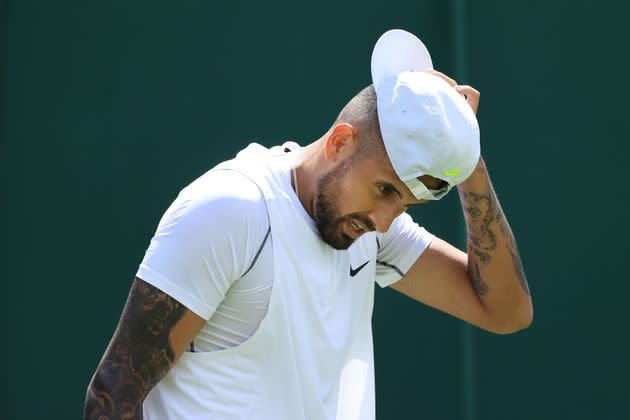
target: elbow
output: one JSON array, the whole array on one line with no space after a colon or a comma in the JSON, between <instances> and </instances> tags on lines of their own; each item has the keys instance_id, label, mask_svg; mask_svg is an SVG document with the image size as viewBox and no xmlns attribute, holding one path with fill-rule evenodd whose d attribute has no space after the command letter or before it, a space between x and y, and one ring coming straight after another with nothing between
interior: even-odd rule
<instances>
[{"instance_id":1,"label":"elbow","mask_svg":"<svg viewBox=\"0 0 630 420\"><path fill-rule=\"evenodd\" d=\"M504 335L516 333L523 330L529 328L533 320L533 315L532 317L521 319L515 322L506 325L502 325L498 327L491 331L492 332L499 335Z\"/></svg>"},{"instance_id":2,"label":"elbow","mask_svg":"<svg viewBox=\"0 0 630 420\"><path fill-rule=\"evenodd\" d=\"M491 329L488 331L500 335L512 334L526 329L530 327L533 321L533 309L531 303L525 307L528 308L522 310L510 317L503 318L503 321L498 323Z\"/></svg>"}]
</instances>

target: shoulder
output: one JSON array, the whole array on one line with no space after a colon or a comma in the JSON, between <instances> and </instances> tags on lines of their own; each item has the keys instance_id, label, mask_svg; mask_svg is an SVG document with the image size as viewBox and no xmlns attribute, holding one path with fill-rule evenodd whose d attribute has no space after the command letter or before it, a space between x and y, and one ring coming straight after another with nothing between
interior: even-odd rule
<instances>
[{"instance_id":1,"label":"shoulder","mask_svg":"<svg viewBox=\"0 0 630 420\"><path fill-rule=\"evenodd\" d=\"M209 171L194 181L180 192L178 199L199 201L200 202L242 202L243 204L252 203L264 204L264 198L258 186L248 177L235 170L224 169Z\"/></svg>"},{"instance_id":2,"label":"shoulder","mask_svg":"<svg viewBox=\"0 0 630 420\"><path fill-rule=\"evenodd\" d=\"M183 189L167 212L179 212L183 211L190 216L197 216L207 223L237 221L245 219L266 220L267 216L266 207L263 195L258 187L252 180L238 172L231 170L217 170L208 172Z\"/></svg>"},{"instance_id":3,"label":"shoulder","mask_svg":"<svg viewBox=\"0 0 630 420\"><path fill-rule=\"evenodd\" d=\"M249 266L268 231L269 225L265 201L256 184L237 172L225 170L208 172L183 189L162 217L143 261L143 265L158 273L171 283L178 284L201 282L205 284L222 284L216 289L225 291ZM147 268L139 277L154 284L147 277Z\"/></svg>"},{"instance_id":4,"label":"shoulder","mask_svg":"<svg viewBox=\"0 0 630 420\"><path fill-rule=\"evenodd\" d=\"M208 172L183 189L161 218L153 243L173 243L177 248L204 254L211 250L223 249L225 253L229 249L255 247L266 235L269 225L266 205L262 193L254 182L237 172L228 170Z\"/></svg>"}]
</instances>

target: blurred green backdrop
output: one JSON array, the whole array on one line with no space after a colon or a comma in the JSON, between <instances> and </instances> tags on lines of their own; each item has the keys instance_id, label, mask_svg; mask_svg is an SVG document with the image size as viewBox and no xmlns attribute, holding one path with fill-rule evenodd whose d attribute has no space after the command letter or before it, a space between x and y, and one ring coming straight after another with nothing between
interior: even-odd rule
<instances>
[{"instance_id":1,"label":"blurred green backdrop","mask_svg":"<svg viewBox=\"0 0 630 420\"><path fill-rule=\"evenodd\" d=\"M431 50L436 67L481 90L482 148L505 211L516 234L534 298L535 322L527 331L500 337L476 329L388 290L378 290L373 321L377 364L377 414L379 419L628 419L630 344L628 323L627 224L625 169L629 149L628 21L628 3L608 1L480 1L450 0L218 2L200 1L86 1L6 0L0 4L2 26L1 131L2 218L4 226L2 277L8 292L2 310L8 326L2 350L3 370L2 419L80 418L86 386L115 327L134 274L161 215L182 187L253 140L271 146L289 138L305 144L322 134L348 99L370 82L369 59L374 41L387 29L401 27L417 34ZM413 214L428 230L461 245L463 224L455 195Z\"/></svg>"}]
</instances>

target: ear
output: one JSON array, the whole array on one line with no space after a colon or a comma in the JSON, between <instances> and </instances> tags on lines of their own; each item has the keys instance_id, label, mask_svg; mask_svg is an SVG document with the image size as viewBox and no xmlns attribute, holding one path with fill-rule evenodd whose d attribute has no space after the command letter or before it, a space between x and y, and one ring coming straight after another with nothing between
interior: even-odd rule
<instances>
[{"instance_id":1,"label":"ear","mask_svg":"<svg viewBox=\"0 0 630 420\"><path fill-rule=\"evenodd\" d=\"M354 153L357 144L356 135L356 129L350 124L344 122L333 127L333 128L325 141L325 159L331 162L334 162L347 157Z\"/></svg>"}]
</instances>

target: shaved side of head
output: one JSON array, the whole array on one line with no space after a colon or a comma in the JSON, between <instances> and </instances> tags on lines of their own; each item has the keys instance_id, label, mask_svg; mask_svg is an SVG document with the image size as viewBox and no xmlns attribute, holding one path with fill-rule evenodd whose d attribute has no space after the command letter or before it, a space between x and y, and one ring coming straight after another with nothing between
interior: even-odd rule
<instances>
[{"instance_id":1,"label":"shaved side of head","mask_svg":"<svg viewBox=\"0 0 630 420\"><path fill-rule=\"evenodd\" d=\"M377 110L377 106L376 93L373 85L369 85L352 98L341 111L335 121L334 125L345 123L352 125L357 130L357 135L358 147L353 158L359 158L370 157L379 159L388 157L387 156L380 129Z\"/></svg>"}]
</instances>

